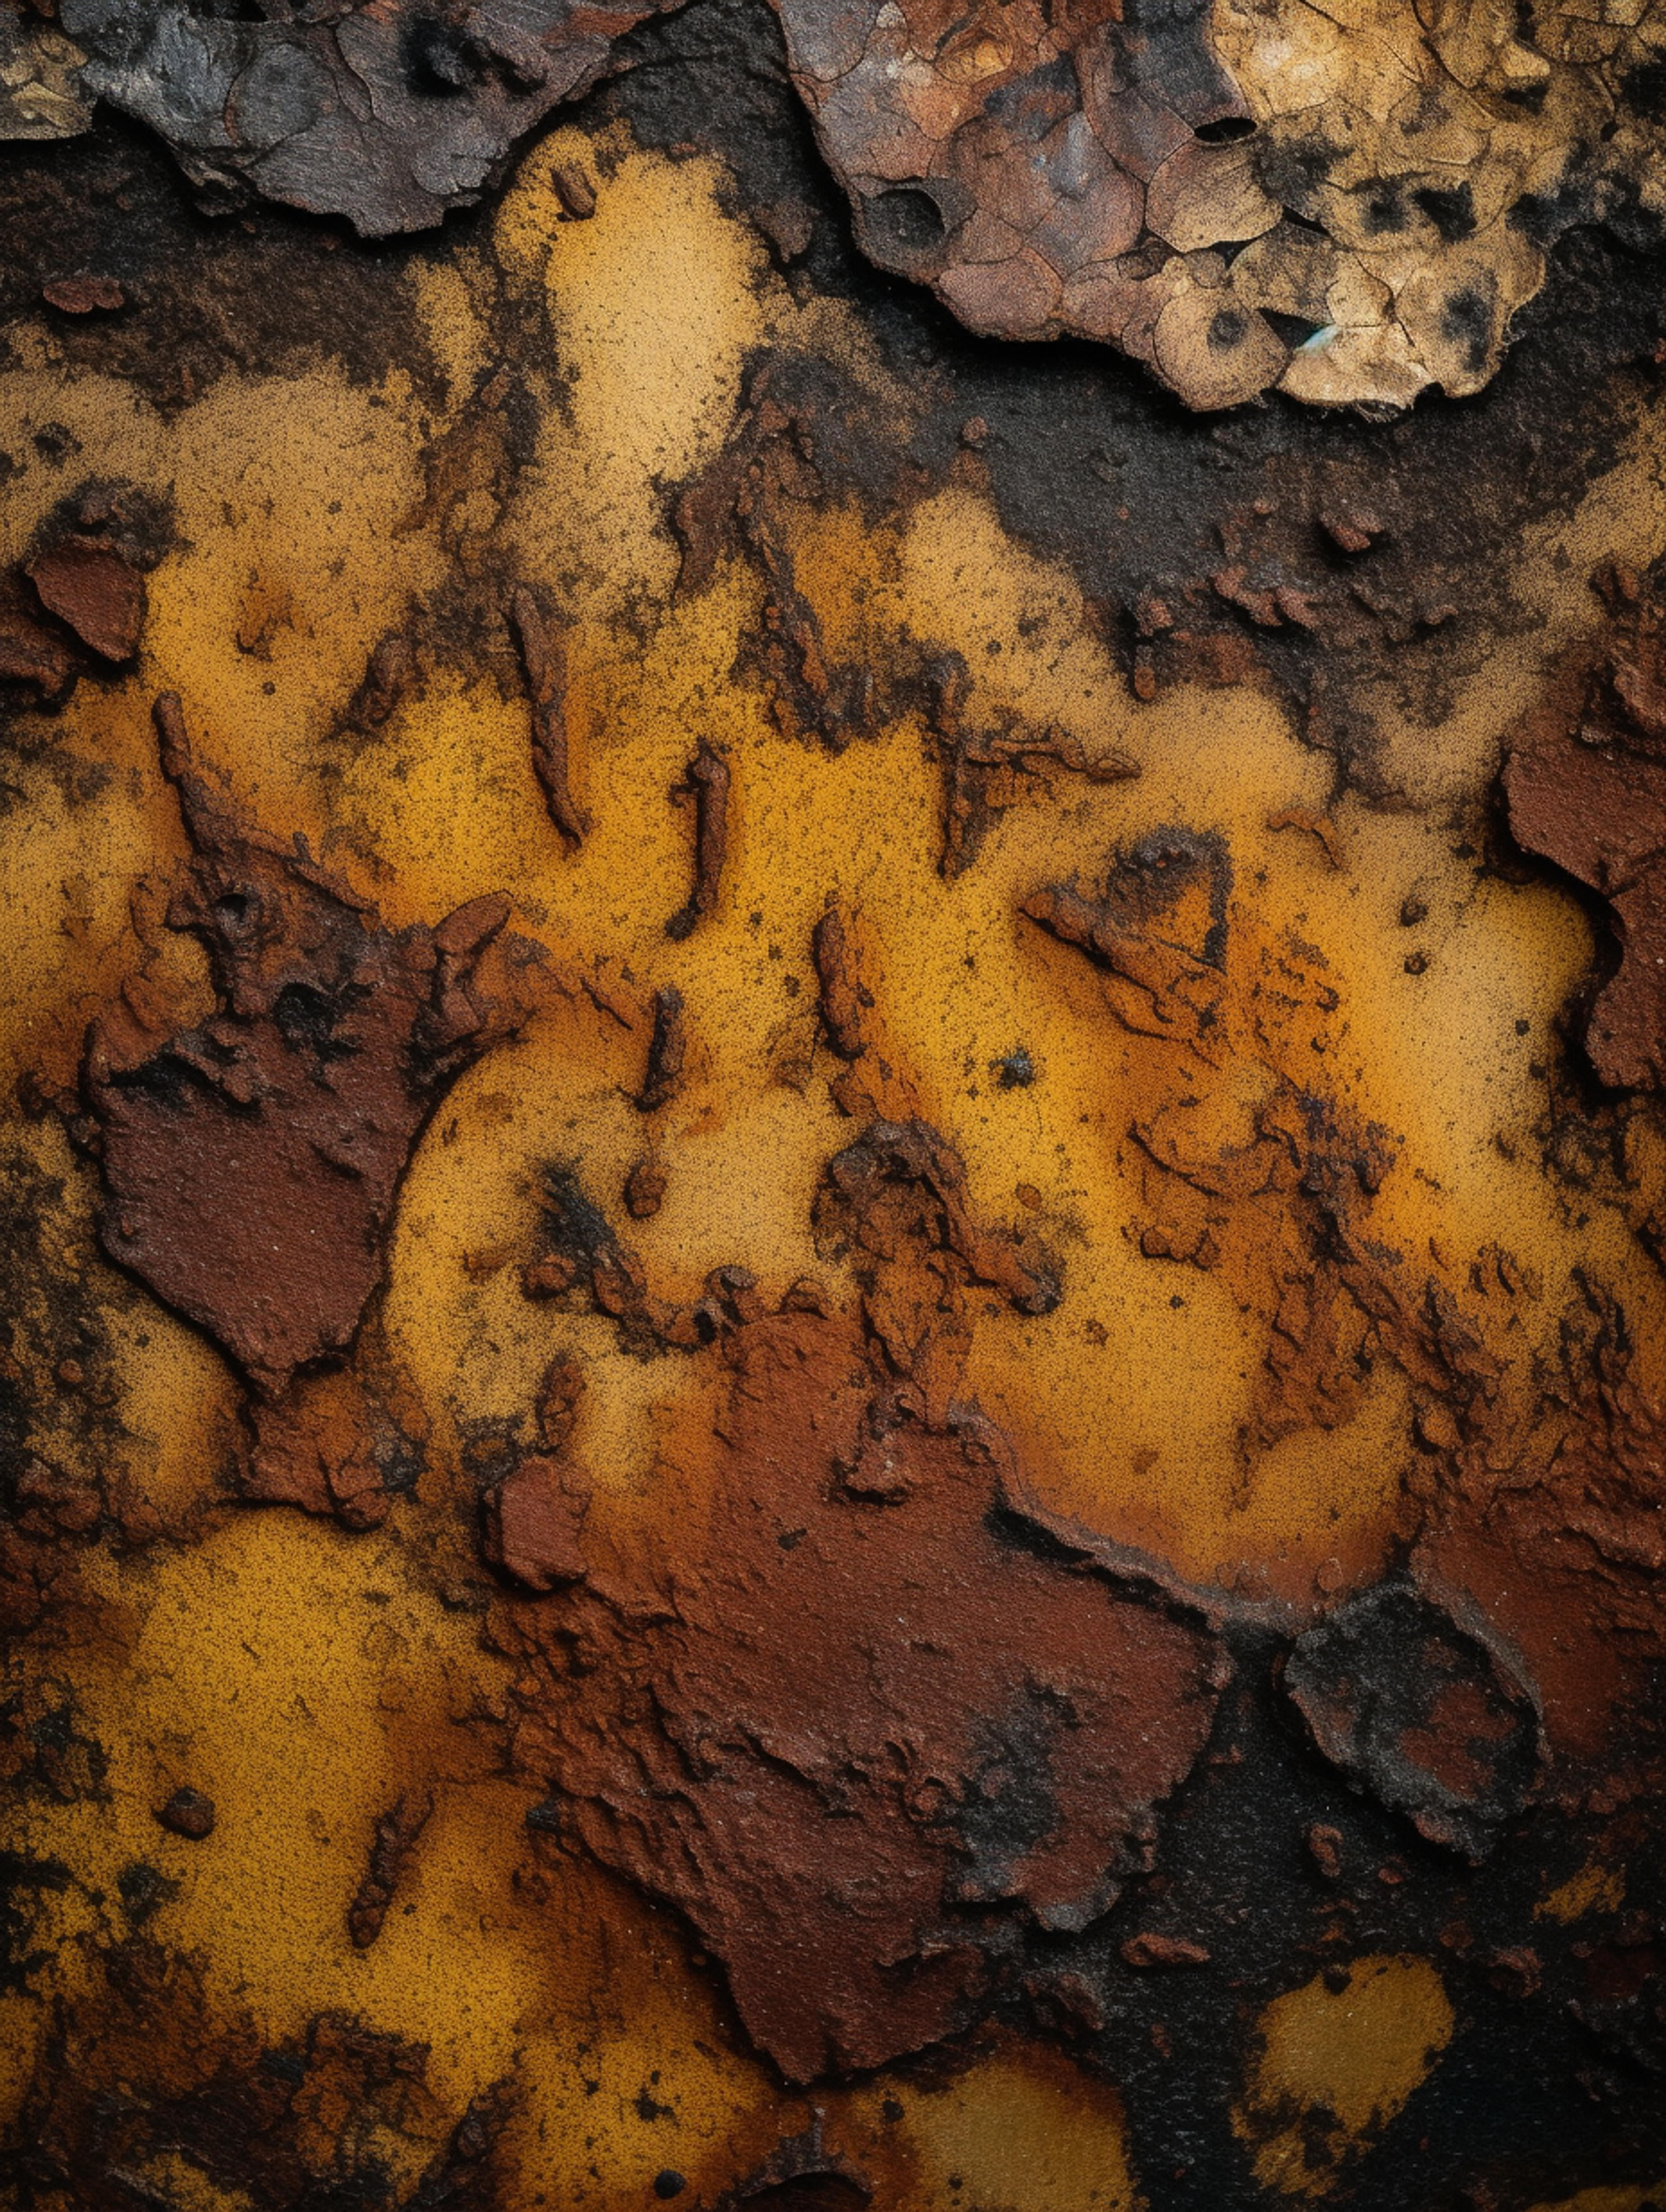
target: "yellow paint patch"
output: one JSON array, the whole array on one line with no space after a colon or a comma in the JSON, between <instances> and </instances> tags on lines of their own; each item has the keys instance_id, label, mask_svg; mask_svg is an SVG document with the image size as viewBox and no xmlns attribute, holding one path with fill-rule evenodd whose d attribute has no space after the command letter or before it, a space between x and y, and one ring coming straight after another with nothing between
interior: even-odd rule
<instances>
[{"instance_id":1,"label":"yellow paint patch","mask_svg":"<svg viewBox=\"0 0 1666 2212\"><path fill-rule=\"evenodd\" d=\"M1256 2175L1262 2185L1292 2196L1319 2197L1329 2188L1345 2163L1402 2108L1451 2039L1456 2018L1436 1970L1420 1958L1384 1956L1356 1960L1340 1989L1330 1989L1322 1976L1271 2002L1260 2016L1243 2094L1232 2114L1235 2130L1253 2148Z\"/></svg>"},{"instance_id":2,"label":"yellow paint patch","mask_svg":"<svg viewBox=\"0 0 1666 2212\"><path fill-rule=\"evenodd\" d=\"M933 2096L906 2090L896 2134L914 2156L918 2177L899 2200L899 2212L933 2212L961 2203L981 2212L1134 2212L1141 2203L1129 2168L1121 2104L1114 2092L1064 2067L1000 2056L973 2065L948 2088Z\"/></svg>"},{"instance_id":3,"label":"yellow paint patch","mask_svg":"<svg viewBox=\"0 0 1666 2212\"><path fill-rule=\"evenodd\" d=\"M1621 1908L1626 1893L1624 1870L1592 1863L1560 1885L1535 1907L1535 1917L1568 1923L1596 1913L1614 1913Z\"/></svg>"}]
</instances>

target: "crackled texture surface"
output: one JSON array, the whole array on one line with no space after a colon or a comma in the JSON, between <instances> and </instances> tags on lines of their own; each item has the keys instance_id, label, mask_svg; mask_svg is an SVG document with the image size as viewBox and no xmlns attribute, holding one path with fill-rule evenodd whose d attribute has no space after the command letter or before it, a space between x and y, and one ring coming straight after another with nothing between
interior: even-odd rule
<instances>
[{"instance_id":1,"label":"crackled texture surface","mask_svg":"<svg viewBox=\"0 0 1666 2212\"><path fill-rule=\"evenodd\" d=\"M799 83L830 159L852 193L861 240L881 265L926 282L970 328L1019 339L1070 333L1111 343L1145 362L1193 408L1229 407L1274 386L1312 404L1402 407L1432 383L1453 395L1476 392L1496 373L1517 313L1543 283L1546 251L1567 227L1610 215L1645 229L1661 215L1660 72L1666 15L1637 0L1606 7L1505 6L1493 0L1368 0L1336 8L1310 0L1144 0L1048 9L1025 0L964 9L931 0L778 0Z\"/></svg>"},{"instance_id":2,"label":"crackled texture surface","mask_svg":"<svg viewBox=\"0 0 1666 2212\"><path fill-rule=\"evenodd\" d=\"M1574 142L1626 175L1648 26L1569 18L1253 19L1287 59L1259 76L1230 15L985 23L1006 60L954 45L933 145L981 191L1043 42L1183 77L1202 169L1240 177L1280 138L1256 85L1394 91L1383 41L1534 139L1519 172L1571 222L1487 388L1386 421L1319 412L1285 392L1237 413L1189 412L1116 351L978 335L858 248L837 179L839 116L800 94L814 25L755 0L702 0L641 19L558 18L612 58L505 170L429 176L448 222L377 244L252 192L229 210L111 104L0 147L0 1608L2 2195L21 2208L276 2212L328 2206L1027 2212L1645 2211L1666 2185L1662 1541L1666 1347L1662 878L1666 294L1645 209L1615 236ZM423 16L453 126L516 90L460 10ZM331 9L204 15L221 45L335 53ZM1304 201L1306 253L1381 162L1365 123ZM68 3L0 20L30 69L67 68ZM1616 130L1550 125L1607 69ZM839 39L903 36L857 5Z\"/></svg>"},{"instance_id":3,"label":"crackled texture surface","mask_svg":"<svg viewBox=\"0 0 1666 2212\"><path fill-rule=\"evenodd\" d=\"M1602 222L1632 245L1659 238L1666 12L1647 0L777 0L791 72L867 252L881 267L923 283L970 330L1018 341L1073 335L1109 343L1144 363L1192 409L1221 410L1275 387L1310 404L1393 412L1432 386L1462 397L1492 380L1557 242L1570 228ZM435 224L500 176L511 148L560 103L644 58L627 33L674 0L609 8L528 0L437 9L421 0L224 9L185 0L63 0L54 28L32 25L17 0L0 9L0 136L49 137L84 130L100 98L158 131L199 185L254 191L380 236ZM590 213L589 185L568 177L556 185L569 217ZM708 10L722 40L718 0L680 0Z\"/></svg>"}]
</instances>

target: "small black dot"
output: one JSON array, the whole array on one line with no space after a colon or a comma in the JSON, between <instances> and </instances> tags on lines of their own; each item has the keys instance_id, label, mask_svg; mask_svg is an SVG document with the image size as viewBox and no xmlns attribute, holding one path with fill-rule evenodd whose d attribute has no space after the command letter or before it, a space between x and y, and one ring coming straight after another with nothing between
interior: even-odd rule
<instances>
[{"instance_id":1,"label":"small black dot","mask_svg":"<svg viewBox=\"0 0 1666 2212\"><path fill-rule=\"evenodd\" d=\"M655 2178L653 2185L655 2196L663 2200L672 2199L682 2193L687 2185L684 2175L673 2169L666 2168L661 2170Z\"/></svg>"}]
</instances>

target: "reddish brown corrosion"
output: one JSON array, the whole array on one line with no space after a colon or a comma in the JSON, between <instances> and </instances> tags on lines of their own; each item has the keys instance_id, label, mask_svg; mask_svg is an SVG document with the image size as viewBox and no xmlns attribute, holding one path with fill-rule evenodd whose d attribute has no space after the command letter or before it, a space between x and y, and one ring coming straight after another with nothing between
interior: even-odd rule
<instances>
[{"instance_id":1,"label":"reddish brown corrosion","mask_svg":"<svg viewBox=\"0 0 1666 2212\"><path fill-rule=\"evenodd\" d=\"M204 1793L185 1785L173 1793L155 1814L158 1822L171 1832L194 1840L206 1839L215 1827L215 1807Z\"/></svg>"},{"instance_id":2,"label":"reddish brown corrosion","mask_svg":"<svg viewBox=\"0 0 1666 2212\"><path fill-rule=\"evenodd\" d=\"M573 796L570 786L569 738L566 708L567 678L565 655L558 631L544 614L532 593L523 587L516 591L511 602L512 617L532 705L532 747L534 765L550 817L570 848L577 848L589 829L589 820Z\"/></svg>"},{"instance_id":3,"label":"reddish brown corrosion","mask_svg":"<svg viewBox=\"0 0 1666 2212\"><path fill-rule=\"evenodd\" d=\"M1572 665L1514 742L1504 776L1511 828L1523 846L1554 861L1607 901L1621 951L1618 970L1598 994L1586 1030L1586 1046L1602 1079L1615 1085L1666 1089L1666 613L1658 587L1620 624L1594 665L1586 658Z\"/></svg>"},{"instance_id":4,"label":"reddish brown corrosion","mask_svg":"<svg viewBox=\"0 0 1666 2212\"><path fill-rule=\"evenodd\" d=\"M1531 1693L1474 1619L1463 1623L1420 1594L1389 1583L1347 1601L1298 1641L1285 1667L1284 1683L1325 1756L1389 1805L1409 1815L1423 1835L1480 1858L1493 1848L1504 1825L1520 1813L1538 1779L1541 1758L1540 1721Z\"/></svg>"},{"instance_id":5,"label":"reddish brown corrosion","mask_svg":"<svg viewBox=\"0 0 1666 2212\"><path fill-rule=\"evenodd\" d=\"M83 315L97 312L116 312L125 305L125 295L121 286L110 277L81 274L47 280L41 285L41 297L47 304L67 314Z\"/></svg>"},{"instance_id":6,"label":"reddish brown corrosion","mask_svg":"<svg viewBox=\"0 0 1666 2212\"><path fill-rule=\"evenodd\" d=\"M572 1362L560 1358L547 1370L537 1410L538 1425L544 1452L524 1458L507 1477L487 1490L482 1498L482 1548L488 1563L528 1589L545 1591L581 1578L585 1571L582 1538L591 1487L583 1471L565 1455L583 1387L582 1373Z\"/></svg>"},{"instance_id":7,"label":"reddish brown corrosion","mask_svg":"<svg viewBox=\"0 0 1666 2212\"><path fill-rule=\"evenodd\" d=\"M42 623L38 594L32 592L21 574L0 574L0 682L21 688L41 704L57 704L67 695L75 679L75 666L67 647Z\"/></svg>"},{"instance_id":8,"label":"reddish brown corrosion","mask_svg":"<svg viewBox=\"0 0 1666 2212\"><path fill-rule=\"evenodd\" d=\"M387 1517L392 1492L407 1485L423 1462L430 1424L419 1396L387 1357L377 1329L361 1330L351 1366L300 1376L276 1401L258 1398L248 1411L253 1443L238 1472L239 1493L253 1503L291 1504L360 1529L378 1526Z\"/></svg>"},{"instance_id":9,"label":"reddish brown corrosion","mask_svg":"<svg viewBox=\"0 0 1666 2212\"><path fill-rule=\"evenodd\" d=\"M380 1276L394 1194L417 1135L442 1090L490 1041L488 1009L473 988L479 955L508 916L504 897L477 898L433 929L384 930L368 905L310 857L301 839L289 848L248 826L194 767L178 702L167 696L156 705L164 769L177 790L193 854L168 912L169 927L197 933L210 952L217 1009L201 1026L161 1035L124 1003L94 1025L84 1066L85 1097L100 1128L106 1198L100 1225L106 1249L217 1340L268 1395L280 1390L299 1365L348 1344Z\"/></svg>"},{"instance_id":10,"label":"reddish brown corrosion","mask_svg":"<svg viewBox=\"0 0 1666 2212\"><path fill-rule=\"evenodd\" d=\"M1215 54L1207 9L1190 0L1124 21L1122 7L962 11L938 3L889 10L869 0L832 10L813 0L778 0L797 85L812 110L824 150L851 193L862 244L880 264L933 285L947 306L974 329L1009 337L1037 337L1076 329L1152 361L1195 406L1245 398L1280 374L1288 350L1259 314L1240 309L1208 340L1204 334L1237 306L1210 264L1199 320L1184 290L1163 275L1171 246L1183 252L1250 240L1272 228L1279 215L1254 183L1249 149L1199 135L1250 122L1238 88Z\"/></svg>"},{"instance_id":11,"label":"reddish brown corrosion","mask_svg":"<svg viewBox=\"0 0 1666 2212\"><path fill-rule=\"evenodd\" d=\"M131 659L137 652L145 611L143 579L119 551L107 545L70 541L43 550L29 563L28 573L44 606L70 625L83 643L102 658L117 663Z\"/></svg>"},{"instance_id":12,"label":"reddish brown corrosion","mask_svg":"<svg viewBox=\"0 0 1666 2212\"><path fill-rule=\"evenodd\" d=\"M725 552L739 552L755 565L765 592L762 624L747 646L777 725L789 733L812 735L836 752L872 724L879 672L871 665L831 663L818 612L797 582L792 523L825 500L835 452L822 466L814 410L796 402L768 364L749 380L745 409L723 451L680 495L672 516L683 550L678 591L693 595L708 586Z\"/></svg>"},{"instance_id":13,"label":"reddish brown corrosion","mask_svg":"<svg viewBox=\"0 0 1666 2212\"><path fill-rule=\"evenodd\" d=\"M372 652L364 679L350 706L347 720L350 726L368 734L382 728L415 681L417 674L415 654L408 639L396 633L382 639Z\"/></svg>"},{"instance_id":14,"label":"reddish brown corrosion","mask_svg":"<svg viewBox=\"0 0 1666 2212\"><path fill-rule=\"evenodd\" d=\"M687 781L672 793L675 803L692 801L696 816L694 883L689 901L666 926L668 936L679 940L688 938L701 918L713 911L717 902L727 845L731 772L722 757L703 739L687 772Z\"/></svg>"},{"instance_id":15,"label":"reddish brown corrosion","mask_svg":"<svg viewBox=\"0 0 1666 2212\"><path fill-rule=\"evenodd\" d=\"M1149 1863L1155 1808L1188 1771L1207 1735L1217 1680L1214 1635L1150 1585L1110 1573L1047 1540L1015 1506L996 1465L1000 1447L975 1418L938 1427L912 1415L848 1321L795 1311L743 1326L724 1342L725 1401L711 1429L710 1462L673 1557L643 1557L592 1517L584 1583L515 1614L508 1630L521 1650L520 1762L554 1782L587 1848L683 1910L721 1959L748 2032L792 2079L882 2063L948 2033L991 1985L990 1906L1058 1930L1079 1929L1110 1906L1128 1872ZM881 1495L860 1471L877 1447L893 1469Z\"/></svg>"},{"instance_id":16,"label":"reddish brown corrosion","mask_svg":"<svg viewBox=\"0 0 1666 2212\"><path fill-rule=\"evenodd\" d=\"M663 1201L668 1182L666 1171L650 1158L642 1158L634 1164L626 1180L623 1193L628 1211L635 1219L648 1219L657 1214Z\"/></svg>"},{"instance_id":17,"label":"reddish brown corrosion","mask_svg":"<svg viewBox=\"0 0 1666 2212\"><path fill-rule=\"evenodd\" d=\"M836 908L831 908L817 921L812 936L812 956L819 983L821 1015L828 1042L836 1053L850 1061L860 1058L868 1048L865 1018L875 1006L873 994L861 979L846 918Z\"/></svg>"}]
</instances>

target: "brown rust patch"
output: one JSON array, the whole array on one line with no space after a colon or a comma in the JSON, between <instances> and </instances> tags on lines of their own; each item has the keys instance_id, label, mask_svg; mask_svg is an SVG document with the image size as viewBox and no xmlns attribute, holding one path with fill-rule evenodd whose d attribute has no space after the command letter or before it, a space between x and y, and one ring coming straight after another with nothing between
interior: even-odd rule
<instances>
[{"instance_id":1,"label":"brown rust patch","mask_svg":"<svg viewBox=\"0 0 1666 2212\"><path fill-rule=\"evenodd\" d=\"M1530 1691L1472 1620L1468 1626L1410 1589L1387 1584L1352 1599L1298 1640L1284 1668L1284 1684L1326 1757L1385 1804L1410 1816L1423 1835L1480 1858L1494 1846L1506 1825L1522 1813L1538 1780L1541 1753L1540 1722Z\"/></svg>"},{"instance_id":2,"label":"brown rust patch","mask_svg":"<svg viewBox=\"0 0 1666 2212\"><path fill-rule=\"evenodd\" d=\"M83 1075L88 1105L98 1126L106 1197L100 1229L106 1250L215 1338L268 1395L280 1391L300 1365L348 1345L379 1277L395 1192L419 1132L447 1085L492 1041L491 1012L475 988L480 953L508 917L506 898L477 898L433 929L385 930L367 902L307 853L256 831L195 768L177 698L156 702L164 769L178 793L192 854L167 913L170 927L195 933L210 954L216 1009L205 1021L170 1033L135 1012L131 991L93 1027Z\"/></svg>"},{"instance_id":3,"label":"brown rust patch","mask_svg":"<svg viewBox=\"0 0 1666 2212\"><path fill-rule=\"evenodd\" d=\"M1016 1510L1001 1481L999 1447L976 1419L933 1425L911 1409L847 1322L797 1311L757 1322L728 1338L697 1511L685 1510L672 1548L658 1532L645 1549L591 1516L583 1584L514 1613L502 1628L522 1656L517 1760L555 1784L573 1834L599 1858L680 1907L724 1965L747 2032L791 2079L877 2063L936 2041L967 2019L992 1985L991 1912L1061 1931L1082 1928L1110 1905L1128 1873L1150 1862L1155 1808L1191 1767L1207 1732L1217 1676L1213 1634L1151 1583L1110 1572L1052 1544ZM846 1475L878 1442L895 1469L882 1493Z\"/></svg>"},{"instance_id":4,"label":"brown rust patch","mask_svg":"<svg viewBox=\"0 0 1666 2212\"><path fill-rule=\"evenodd\" d=\"M1080 738L1057 726L1029 728L1010 710L987 722L968 713L971 690L969 670L962 656L955 653L931 672L929 730L944 772L943 844L939 866L951 881L970 866L999 811L1026 798L1052 795L1044 776L1049 763L1095 783L1117 782L1139 776L1140 764L1125 753L1109 749L1091 755Z\"/></svg>"},{"instance_id":5,"label":"brown rust patch","mask_svg":"<svg viewBox=\"0 0 1666 2212\"><path fill-rule=\"evenodd\" d=\"M643 1112L654 1112L672 1102L682 1086L688 1043L684 1003L681 991L673 983L661 986L654 994L653 1023L642 1085L636 1102Z\"/></svg>"},{"instance_id":6,"label":"brown rust patch","mask_svg":"<svg viewBox=\"0 0 1666 2212\"><path fill-rule=\"evenodd\" d=\"M28 574L45 608L70 625L82 641L104 659L117 663L131 659L137 651L145 609L143 579L117 547L89 542L66 542L42 550L29 564Z\"/></svg>"},{"instance_id":7,"label":"brown rust patch","mask_svg":"<svg viewBox=\"0 0 1666 2212\"><path fill-rule=\"evenodd\" d=\"M1638 73L1657 51L1653 27L1594 42L1575 9L1365 7L1341 21L1304 0L1043 9L1000 0L968 10L931 0L898 8L873 1L777 0L795 82L854 208L860 241L881 266L925 284L971 330L1011 340L1085 335L1142 360L1194 409L1229 408L1273 386L1308 402L1402 407L1432 383L1454 394L1478 392L1497 370L1517 312L1543 283L1546 246L1578 217L1572 205L1626 175L1656 212L1657 118ZM1599 116L1610 116L1598 154L1587 143Z\"/></svg>"},{"instance_id":8,"label":"brown rust patch","mask_svg":"<svg viewBox=\"0 0 1666 2212\"><path fill-rule=\"evenodd\" d=\"M60 20L83 49L75 88L115 103L161 132L190 175L199 183L244 186L312 212L344 215L362 234L375 236L437 224L448 209L473 204L516 143L556 106L587 90L607 66L615 40L666 0L620 0L600 9L556 0L456 13L411 0L344 9L320 39L308 19L227 17L197 0L162 0L162 5L67 0Z\"/></svg>"}]
</instances>

